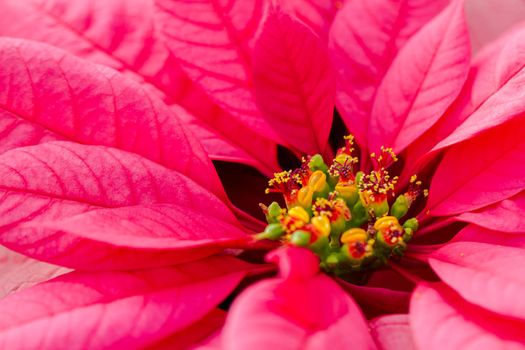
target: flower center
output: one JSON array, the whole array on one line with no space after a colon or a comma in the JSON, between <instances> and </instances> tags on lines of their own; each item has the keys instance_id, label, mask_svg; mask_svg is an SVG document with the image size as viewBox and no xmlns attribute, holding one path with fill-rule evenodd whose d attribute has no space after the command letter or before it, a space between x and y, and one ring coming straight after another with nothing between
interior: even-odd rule
<instances>
[{"instance_id":1,"label":"flower center","mask_svg":"<svg viewBox=\"0 0 525 350\"><path fill-rule=\"evenodd\" d=\"M426 190L421 190L421 183L414 175L410 180L408 188L404 193L396 195L397 176L393 177L389 174L388 167L398 160L392 149L382 147L380 154L370 154L374 167L368 174L358 170L359 160L354 154L354 141L352 136L346 136L345 145L338 150L329 167L319 154L303 158L301 165L298 169L276 173L274 178L270 180L266 193L282 193L287 207L283 209L276 201L267 206L261 203L268 225L263 232L256 235L256 239L266 239L278 241L285 245L305 247L313 251L320 258L321 266L325 271L342 276L346 276L365 271L376 269L387 264L389 259L400 259L418 226L417 218L405 218L411 206L421 194L426 195Z\"/></svg>"}]
</instances>

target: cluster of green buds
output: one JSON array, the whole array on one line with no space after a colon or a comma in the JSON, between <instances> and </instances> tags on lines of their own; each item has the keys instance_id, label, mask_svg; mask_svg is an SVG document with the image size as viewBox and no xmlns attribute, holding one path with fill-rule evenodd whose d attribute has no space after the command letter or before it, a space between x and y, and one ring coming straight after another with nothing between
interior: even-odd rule
<instances>
[{"instance_id":1,"label":"cluster of green buds","mask_svg":"<svg viewBox=\"0 0 525 350\"><path fill-rule=\"evenodd\" d=\"M358 170L359 159L354 156L354 142L352 136L346 136L345 145L338 150L332 163L329 167L319 154L303 158L302 164L298 169L276 173L274 178L270 180L266 193L282 193L287 207L283 208L275 201L268 206L261 204L268 223L264 231L256 235L256 239L265 239L279 241L283 244L309 248L319 256L322 268L329 272L341 275L374 269L385 265L391 257L402 257L408 242L418 228L418 221L414 218L405 218L415 200L422 194L426 194L416 176L411 177L407 191L396 196L395 192L398 178L390 176L387 167L398 160L392 149L382 147L379 155L370 154L375 167L368 174Z\"/></svg>"}]
</instances>

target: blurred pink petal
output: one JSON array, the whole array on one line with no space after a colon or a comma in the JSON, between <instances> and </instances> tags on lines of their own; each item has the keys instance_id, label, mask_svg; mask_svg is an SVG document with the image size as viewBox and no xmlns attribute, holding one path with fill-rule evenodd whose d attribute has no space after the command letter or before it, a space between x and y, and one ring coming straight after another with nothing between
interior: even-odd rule
<instances>
[{"instance_id":1,"label":"blurred pink petal","mask_svg":"<svg viewBox=\"0 0 525 350\"><path fill-rule=\"evenodd\" d=\"M401 349L406 350L415 350L416 348L412 338L408 315L399 314L397 315L387 315L379 317L371 321L369 325L371 334L379 349L384 350L397 350Z\"/></svg>"},{"instance_id":2,"label":"blurred pink petal","mask_svg":"<svg viewBox=\"0 0 525 350\"><path fill-rule=\"evenodd\" d=\"M467 75L470 62L470 47L467 28L464 17L463 1L452 2L448 8L430 22L419 32L410 39L393 62L379 88L373 107L368 132L368 144L371 151L379 152L380 146L392 147L398 153L405 149L408 145L420 136L436 122L459 93Z\"/></svg>"},{"instance_id":3,"label":"blurred pink petal","mask_svg":"<svg viewBox=\"0 0 525 350\"><path fill-rule=\"evenodd\" d=\"M282 138L288 140L290 145L307 154L323 153L326 148L333 114L335 94L335 82L329 59L328 54L323 44L311 30L277 8L272 8L264 25L254 51L254 78L255 92L258 104L263 114Z\"/></svg>"},{"instance_id":4,"label":"blurred pink petal","mask_svg":"<svg viewBox=\"0 0 525 350\"><path fill-rule=\"evenodd\" d=\"M392 61L406 41L434 16L446 6L449 0L406 0L400 1L373 0L369 1L347 1L336 16L330 32L330 45L335 67L337 71L337 107L348 127L359 143L364 146L367 142L369 118L376 93L381 82Z\"/></svg>"},{"instance_id":5,"label":"blurred pink petal","mask_svg":"<svg viewBox=\"0 0 525 350\"><path fill-rule=\"evenodd\" d=\"M432 350L439 350L444 348L453 350L478 349L522 349L525 345L525 340L522 335L525 328L525 322L516 319L506 318L469 303L452 290L443 284L428 285L422 284L417 287L413 294L410 313L410 321L412 332L417 348Z\"/></svg>"},{"instance_id":6,"label":"blurred pink petal","mask_svg":"<svg viewBox=\"0 0 525 350\"><path fill-rule=\"evenodd\" d=\"M242 293L231 307L222 335L222 344L224 348L235 350L240 349L319 349L323 348L344 349L351 347L362 349L376 349L375 345L368 332L366 322L357 306L334 281L310 268L312 262L317 259L310 251L292 247L288 252L283 250L275 257L284 265L283 277L265 280L254 285ZM302 271L302 260L305 260L305 271Z\"/></svg>"},{"instance_id":7,"label":"blurred pink petal","mask_svg":"<svg viewBox=\"0 0 525 350\"><path fill-rule=\"evenodd\" d=\"M365 286L361 286L346 282L343 280L337 280L340 284L356 301L363 309L367 316L371 313L398 313L407 312L410 298L410 292L377 287ZM384 285L388 285L386 282Z\"/></svg>"}]
</instances>

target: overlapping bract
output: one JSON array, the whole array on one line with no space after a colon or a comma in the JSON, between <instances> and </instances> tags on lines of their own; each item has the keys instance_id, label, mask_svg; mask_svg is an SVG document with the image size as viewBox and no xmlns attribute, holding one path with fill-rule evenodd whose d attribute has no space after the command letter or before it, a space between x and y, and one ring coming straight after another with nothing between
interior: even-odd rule
<instances>
[{"instance_id":1,"label":"overlapping bract","mask_svg":"<svg viewBox=\"0 0 525 350\"><path fill-rule=\"evenodd\" d=\"M0 347L52 348L67 341L69 348L139 347L184 348L200 344L226 349L307 348L357 346L364 348L473 348L524 347L524 280L512 273L525 263L522 217L524 104L521 96L524 29L520 26L470 59L469 34L462 1L431 1L353 1L294 0L273 8L272 2L220 0L96 1L33 0L22 2L8 0L0 4L5 21L0 24L0 35L34 41L0 37L0 243L12 249L40 260L81 270L29 287L68 270L10 254L0 255L0 263L10 260L14 270L0 270L0 280L10 295L0 301L0 313L12 315L0 321ZM422 220L438 228L445 220L469 223L448 244L426 247L416 240L406 257L408 263L391 266L398 272L378 271L362 287L319 274L316 256L302 249L278 250L281 275L248 287L234 302L227 317L216 307L247 274L260 271L257 267L229 256L211 256L229 248L250 248L249 231L238 222L209 158L249 164L268 174L277 169L276 146L277 142L297 152L324 152L328 141L334 103L362 150L376 151L380 145L393 147L406 162L401 180L441 160L430 184L430 195ZM409 315L383 316L367 321L354 301L358 301L367 317L410 311ZM25 269L28 278L14 280L17 269ZM432 233L434 237L449 234L448 229ZM442 282L436 282L427 262Z\"/></svg>"}]
</instances>

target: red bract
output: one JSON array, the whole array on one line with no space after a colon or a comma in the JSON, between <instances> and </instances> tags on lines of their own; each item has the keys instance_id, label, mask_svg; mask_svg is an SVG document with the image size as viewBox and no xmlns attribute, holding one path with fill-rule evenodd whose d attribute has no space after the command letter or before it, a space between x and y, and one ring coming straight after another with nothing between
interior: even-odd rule
<instances>
[{"instance_id":1,"label":"red bract","mask_svg":"<svg viewBox=\"0 0 525 350\"><path fill-rule=\"evenodd\" d=\"M0 300L0 348L112 348L317 349L321 348L398 349L476 349L525 348L525 281L521 270L525 263L523 214L525 103L522 96L525 29L521 24L470 57L472 36L478 48L495 34L475 32L477 16L465 14L465 1L326 1L204 0L111 1L9 0L0 4L4 19L0 25L0 145L0 243L13 251L0 254L0 291L7 296ZM407 190L415 172L429 191L429 198L407 206L420 225L396 259L390 254L363 279L336 271L337 264L311 247L320 237L338 245L330 230L359 216L335 195L321 194L327 179L341 178L361 201L375 206L374 193L388 204L390 190L398 195ZM276 174L269 192L285 192L288 207L276 226L285 224L290 236L272 242L258 241L253 234L265 226L247 213L254 208L238 208L238 194L254 205L260 195L253 190L261 176L241 170L225 173L224 161L250 165L266 175L279 170L277 143L291 150L289 157L306 156L302 169ZM381 233L384 244L395 245L405 228L376 205L345 239L355 271L369 248L362 240L368 226ZM308 168L314 152L329 158L338 150L331 148L346 131L354 134L361 157L358 163L349 138L333 171ZM366 187L358 187L357 170L367 174L400 171L399 181L369 177ZM318 202L315 210L329 212L334 223L311 210L315 195L332 201ZM382 145L389 160L378 161ZM280 273L264 280L276 264ZM416 199L423 188L408 192ZM341 117L347 127L331 122ZM260 258L266 249L269 265Z\"/></svg>"}]
</instances>

